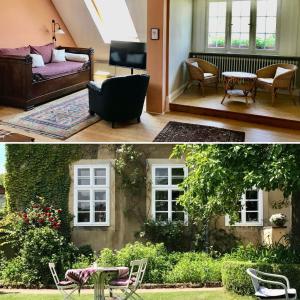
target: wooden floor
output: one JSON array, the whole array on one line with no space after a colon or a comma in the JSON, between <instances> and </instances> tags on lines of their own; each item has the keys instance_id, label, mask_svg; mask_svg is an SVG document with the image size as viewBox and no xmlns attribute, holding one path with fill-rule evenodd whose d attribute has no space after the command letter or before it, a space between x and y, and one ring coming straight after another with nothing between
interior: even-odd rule
<instances>
[{"instance_id":1,"label":"wooden floor","mask_svg":"<svg viewBox=\"0 0 300 300\"><path fill-rule=\"evenodd\" d=\"M175 121L198 124L230 129L242 131L246 132L246 142L300 142L300 131L295 130L283 129L267 126L212 117L200 116L186 113L174 112L170 112L163 115L152 115L145 112L142 116L142 123L130 125L120 124L119 128L112 129L109 122L101 121L89 127L69 138L66 142L85 143L101 142L105 143L110 142L110 143L135 142L145 143L152 142L156 136L164 127L170 121ZM36 138L36 142L61 142L63 141L48 138L44 136L33 134L20 130L13 129L6 126L1 126L1 128L28 135ZM9 116L14 116L23 110L6 107L0 107L0 119Z\"/></svg>"}]
</instances>

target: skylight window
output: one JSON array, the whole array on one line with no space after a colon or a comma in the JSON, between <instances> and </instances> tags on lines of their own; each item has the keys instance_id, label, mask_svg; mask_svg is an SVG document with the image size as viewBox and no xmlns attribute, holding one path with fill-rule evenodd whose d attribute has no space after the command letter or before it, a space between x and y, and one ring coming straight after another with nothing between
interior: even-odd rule
<instances>
[{"instance_id":1,"label":"skylight window","mask_svg":"<svg viewBox=\"0 0 300 300\"><path fill-rule=\"evenodd\" d=\"M99 29L101 33L103 39L105 43L111 43L112 40L123 41L139 41L137 32L132 19L125 0L92 0L98 14L99 18Z\"/></svg>"}]
</instances>

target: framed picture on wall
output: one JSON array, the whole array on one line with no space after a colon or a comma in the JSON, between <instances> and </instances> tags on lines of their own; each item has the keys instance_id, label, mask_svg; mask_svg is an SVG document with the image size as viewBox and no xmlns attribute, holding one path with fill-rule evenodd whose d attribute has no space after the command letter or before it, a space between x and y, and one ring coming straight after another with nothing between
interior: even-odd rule
<instances>
[{"instance_id":1,"label":"framed picture on wall","mask_svg":"<svg viewBox=\"0 0 300 300\"><path fill-rule=\"evenodd\" d=\"M159 28L152 28L151 31L151 40L159 40L160 38L160 32Z\"/></svg>"}]
</instances>

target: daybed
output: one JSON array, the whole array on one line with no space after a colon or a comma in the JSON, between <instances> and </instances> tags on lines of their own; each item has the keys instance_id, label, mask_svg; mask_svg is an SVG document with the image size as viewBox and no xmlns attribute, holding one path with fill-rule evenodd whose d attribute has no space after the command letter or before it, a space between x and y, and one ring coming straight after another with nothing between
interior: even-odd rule
<instances>
[{"instance_id":1,"label":"daybed","mask_svg":"<svg viewBox=\"0 0 300 300\"><path fill-rule=\"evenodd\" d=\"M19 107L28 110L39 104L52 100L82 89L86 88L89 81L93 80L93 49L65 47L59 47L56 49L65 49L67 53L81 54L85 54L89 56L89 62L80 62L70 61L55 63L51 63L51 55L48 62L45 60L45 66L41 68L33 68L31 53L31 47L25 47L13 49L0 49L0 105L5 105Z\"/></svg>"}]
</instances>

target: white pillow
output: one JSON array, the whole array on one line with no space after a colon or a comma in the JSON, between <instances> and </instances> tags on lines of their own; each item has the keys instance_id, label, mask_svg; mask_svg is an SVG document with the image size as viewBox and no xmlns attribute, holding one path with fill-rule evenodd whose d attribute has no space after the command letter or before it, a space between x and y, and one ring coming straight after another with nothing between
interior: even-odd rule
<instances>
[{"instance_id":1,"label":"white pillow","mask_svg":"<svg viewBox=\"0 0 300 300\"><path fill-rule=\"evenodd\" d=\"M192 62L191 65L193 65L195 67L199 68L199 66L197 62Z\"/></svg>"},{"instance_id":2,"label":"white pillow","mask_svg":"<svg viewBox=\"0 0 300 300\"><path fill-rule=\"evenodd\" d=\"M79 54L69 53L65 53L66 60L78 62L88 62L89 60L89 56L85 54Z\"/></svg>"},{"instance_id":3,"label":"white pillow","mask_svg":"<svg viewBox=\"0 0 300 300\"><path fill-rule=\"evenodd\" d=\"M285 68L278 67L275 75L275 78L290 71L289 69L285 69Z\"/></svg>"},{"instance_id":4,"label":"white pillow","mask_svg":"<svg viewBox=\"0 0 300 300\"><path fill-rule=\"evenodd\" d=\"M66 60L65 49L59 50L53 49L52 52L52 63L54 63L65 62Z\"/></svg>"},{"instance_id":5,"label":"white pillow","mask_svg":"<svg viewBox=\"0 0 300 300\"><path fill-rule=\"evenodd\" d=\"M34 68L43 67L45 66L44 61L42 55L34 54L30 54L30 55L32 58L32 67Z\"/></svg>"}]
</instances>

